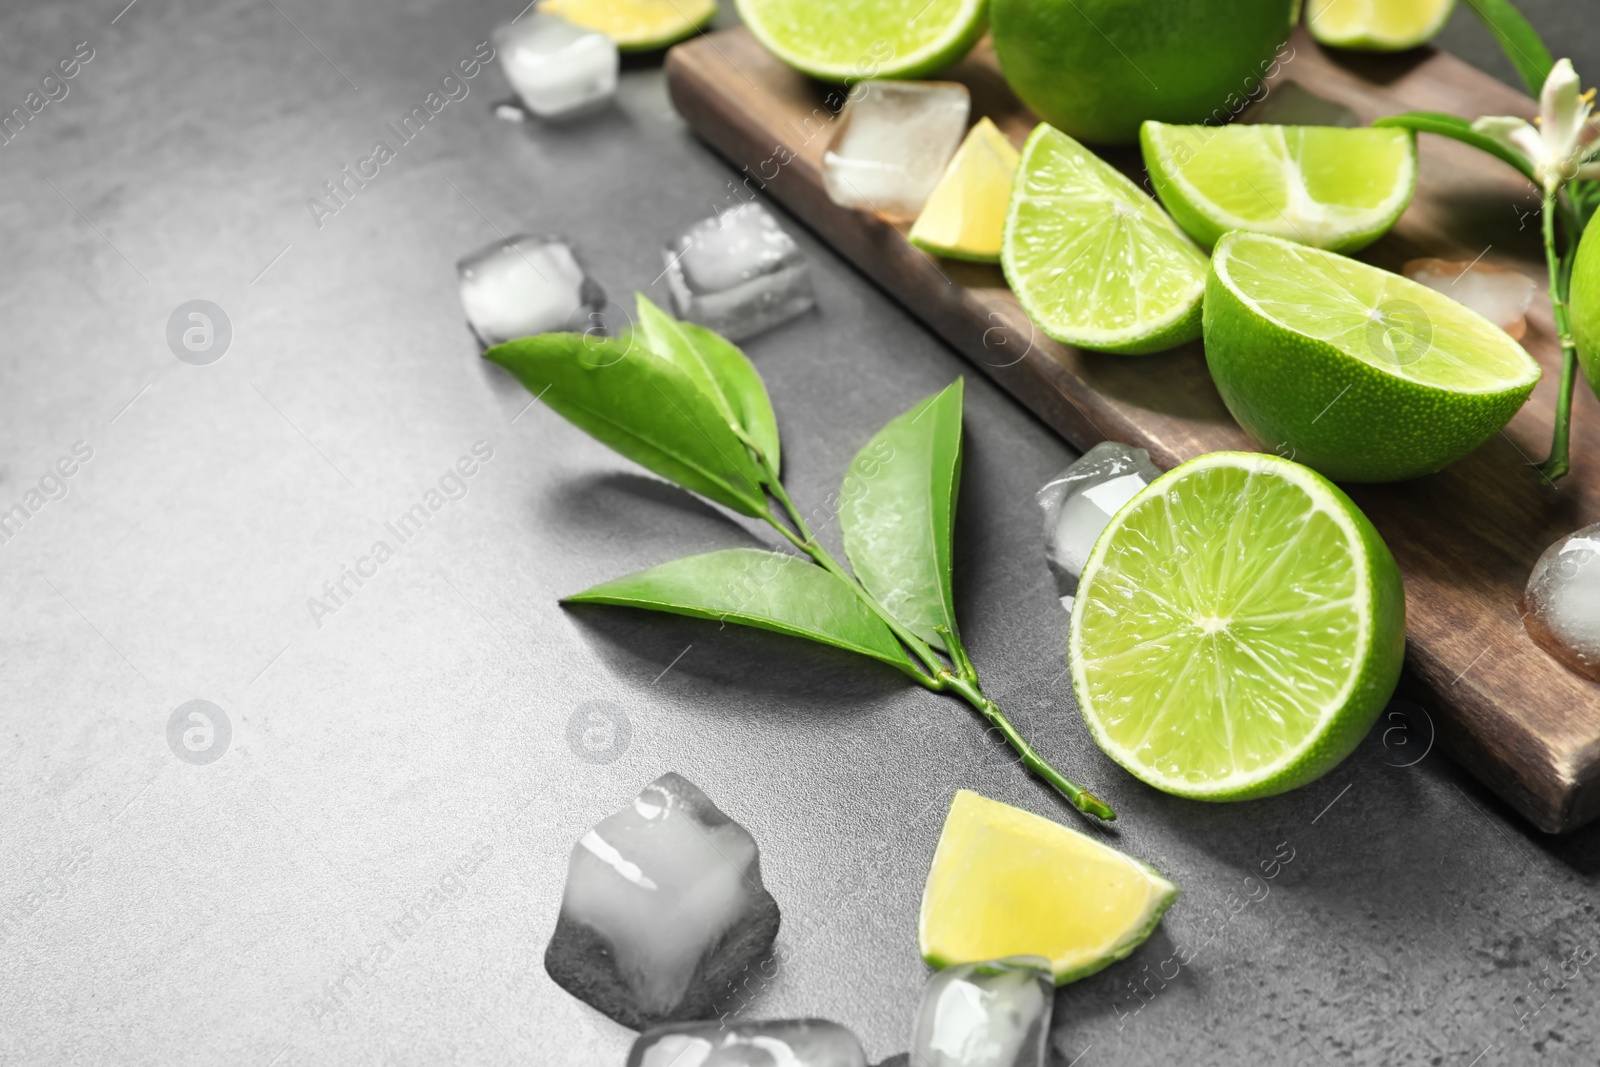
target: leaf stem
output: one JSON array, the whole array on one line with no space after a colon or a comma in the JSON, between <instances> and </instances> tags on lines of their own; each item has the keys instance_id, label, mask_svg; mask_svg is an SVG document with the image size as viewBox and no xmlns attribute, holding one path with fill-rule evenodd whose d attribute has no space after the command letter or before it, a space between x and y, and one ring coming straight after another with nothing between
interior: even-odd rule
<instances>
[{"instance_id":1,"label":"leaf stem","mask_svg":"<svg viewBox=\"0 0 1600 1067\"><path fill-rule=\"evenodd\" d=\"M1562 355L1561 377L1559 382L1550 455L1537 469L1552 482L1564 476L1570 471L1569 443L1572 400L1576 376L1577 354L1571 328L1568 301L1569 279L1561 256L1557 253L1555 243L1555 215L1560 192L1550 192L1545 196L1541 210L1543 239L1549 277L1549 294ZM1568 242L1575 244L1578 234L1568 234Z\"/></svg>"}]
</instances>

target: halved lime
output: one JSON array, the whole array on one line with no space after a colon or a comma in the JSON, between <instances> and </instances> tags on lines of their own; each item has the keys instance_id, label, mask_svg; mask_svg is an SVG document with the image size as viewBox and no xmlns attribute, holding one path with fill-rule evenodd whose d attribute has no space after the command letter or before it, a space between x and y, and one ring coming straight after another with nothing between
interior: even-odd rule
<instances>
[{"instance_id":1,"label":"halved lime","mask_svg":"<svg viewBox=\"0 0 1600 1067\"><path fill-rule=\"evenodd\" d=\"M918 925L922 956L935 968L1026 954L1050 959L1057 985L1089 975L1130 954L1153 930L1180 890L1147 865L1085 835L1034 814L962 789L954 795L925 885Z\"/></svg>"},{"instance_id":2,"label":"halved lime","mask_svg":"<svg viewBox=\"0 0 1600 1067\"><path fill-rule=\"evenodd\" d=\"M689 36L707 25L717 12L717 0L542 0L540 10L610 36L620 51L650 51L663 48Z\"/></svg>"},{"instance_id":3,"label":"halved lime","mask_svg":"<svg viewBox=\"0 0 1600 1067\"><path fill-rule=\"evenodd\" d=\"M912 244L936 255L965 260L994 263L999 261L1007 206L1020 154L987 116L972 126L907 236Z\"/></svg>"},{"instance_id":4,"label":"halved lime","mask_svg":"<svg viewBox=\"0 0 1600 1067\"><path fill-rule=\"evenodd\" d=\"M1396 686L1404 653L1405 605L1398 567L1380 536L1350 499L1319 474L1291 461L1261 453L1222 452L1201 456L1161 476L1120 509L1097 540L1083 571L1069 629L1069 657L1078 705L1100 748L1134 775L1163 792L1223 802L1277 794L1316 779L1342 760L1365 736Z\"/></svg>"},{"instance_id":5,"label":"halved lime","mask_svg":"<svg viewBox=\"0 0 1600 1067\"><path fill-rule=\"evenodd\" d=\"M1241 229L1264 233L1335 251L1354 251L1371 243L1393 226L1410 201L1415 187L1416 159L1412 133L1399 129L1275 126L1271 125L1177 126L1148 121L1140 128L1143 157L1160 201L1192 237L1208 249L1228 230Z\"/></svg>"},{"instance_id":6,"label":"halved lime","mask_svg":"<svg viewBox=\"0 0 1600 1067\"><path fill-rule=\"evenodd\" d=\"M1369 482L1401 480L1440 470L1495 434L1525 402L1540 377L1539 367L1517 343L1484 317L1428 287L1352 259L1264 235L1234 231L1218 242L1206 288L1204 324L1206 358L1221 397L1240 424L1264 447L1306 463L1334 479Z\"/></svg>"},{"instance_id":7,"label":"halved lime","mask_svg":"<svg viewBox=\"0 0 1600 1067\"><path fill-rule=\"evenodd\" d=\"M1067 135L1043 123L1034 130L1024 146L1008 209L1001 257L1005 275L1025 311L1046 334L1059 341L1088 349L1130 354L1152 353L1199 337L1206 258L1156 202L1115 169Z\"/></svg>"},{"instance_id":8,"label":"halved lime","mask_svg":"<svg viewBox=\"0 0 1600 1067\"><path fill-rule=\"evenodd\" d=\"M1309 0L1307 7L1307 26L1314 39L1325 45L1365 51L1398 51L1416 47L1429 41L1443 28L1453 9L1455 0Z\"/></svg>"},{"instance_id":9,"label":"halved lime","mask_svg":"<svg viewBox=\"0 0 1600 1067\"><path fill-rule=\"evenodd\" d=\"M853 82L874 78L917 78L941 69L965 54L986 30L986 0L736 0L742 22L763 45L785 63L813 77L829 82Z\"/></svg>"}]
</instances>

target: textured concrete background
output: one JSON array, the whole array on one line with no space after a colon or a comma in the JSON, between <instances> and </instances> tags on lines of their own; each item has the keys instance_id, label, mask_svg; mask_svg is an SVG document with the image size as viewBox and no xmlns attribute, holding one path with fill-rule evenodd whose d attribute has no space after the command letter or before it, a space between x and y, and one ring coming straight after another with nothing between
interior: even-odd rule
<instances>
[{"instance_id":1,"label":"textured concrete background","mask_svg":"<svg viewBox=\"0 0 1600 1067\"><path fill-rule=\"evenodd\" d=\"M540 966L573 840L663 770L684 772L755 833L784 919L776 975L754 993L748 1016L823 1015L853 1027L876 1059L903 1050L925 968L915 953L915 909L945 804L961 785L1071 822L1048 793L988 749L962 706L906 687L891 672L794 641L621 611L561 611L558 595L690 551L751 543L741 525L640 473L572 429L479 360L456 303L453 260L505 230L568 233L612 294L653 293L664 241L723 202L728 171L687 132L666 101L658 60L629 62L617 107L582 128L513 127L490 116L505 83L489 68L337 214L316 224L305 204L519 8L516 3L98 0L9 5L0 19L0 106L9 111L82 41L93 57L0 156L6 284L0 291L0 508L25 498L63 455L93 453L0 553L0 761L0 1062L193 1065L620 1063L632 1036L551 985ZM1130 960L1061 992L1053 1041L1059 1064L1593 1064L1600 1056L1600 929L1594 909L1600 830L1552 841L1533 832L1427 745L1427 720L1385 722L1344 767L1291 796L1222 808L1149 792L1098 754L1074 712L1062 654L1065 631L1037 542L1031 492L1072 457L1060 442L791 222L815 264L820 310L749 345L775 396L796 498L819 503L869 433L915 400L969 372L967 476L958 535L958 590L974 655L991 689L1046 754L1120 810L1114 840L1185 887L1160 931ZM334 613L315 621L307 605L476 444L492 455L445 508ZM168 315L192 298L214 301L232 324L226 356L207 367L178 362L166 342ZM215 702L231 727L203 766L176 757L168 718L194 698ZM1551 41L1600 73L1592 5L1527 0ZM1458 14L1443 41L1496 74L1510 71L1470 15Z\"/></svg>"}]
</instances>

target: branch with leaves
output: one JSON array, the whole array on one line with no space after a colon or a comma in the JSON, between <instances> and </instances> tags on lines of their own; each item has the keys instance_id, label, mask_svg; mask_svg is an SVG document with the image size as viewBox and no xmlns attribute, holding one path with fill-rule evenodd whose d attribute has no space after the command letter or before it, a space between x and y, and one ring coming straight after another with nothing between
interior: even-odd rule
<instances>
[{"instance_id":1,"label":"branch with leaves","mask_svg":"<svg viewBox=\"0 0 1600 1067\"><path fill-rule=\"evenodd\" d=\"M1377 120L1373 125L1398 127L1449 137L1484 151L1515 168L1541 191L1541 223L1553 313L1563 356L1551 450L1539 471L1552 481L1569 473L1571 408L1578 363L1569 310L1572 265L1583 232L1600 204L1600 142L1588 137L1595 90L1581 92L1581 83L1569 60L1555 61L1540 36L1509 0L1467 0L1485 22L1528 87L1541 100L1537 126L1512 116L1485 116L1474 121L1435 112L1413 112Z\"/></svg>"},{"instance_id":2,"label":"branch with leaves","mask_svg":"<svg viewBox=\"0 0 1600 1067\"><path fill-rule=\"evenodd\" d=\"M1006 738L1024 766L1054 787L1079 810L1108 821L1116 817L1109 806L1062 775L1037 753L984 690L958 633L952 590L952 534L962 455L962 380L889 422L854 458L838 510L849 571L822 546L780 481L780 441L773 409L759 373L739 349L706 328L673 319L640 294L637 329L617 339L589 334L543 334L492 347L486 354L560 415L625 457L703 497L772 526L799 554L737 548L687 557L601 584L565 601L618 605L737 623L816 641L888 663L927 689L960 697Z\"/></svg>"}]
</instances>

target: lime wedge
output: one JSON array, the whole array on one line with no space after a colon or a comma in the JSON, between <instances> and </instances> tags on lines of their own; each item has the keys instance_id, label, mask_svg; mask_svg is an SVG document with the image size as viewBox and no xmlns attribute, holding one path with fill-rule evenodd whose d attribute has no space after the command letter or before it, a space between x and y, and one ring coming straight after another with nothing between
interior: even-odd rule
<instances>
[{"instance_id":1,"label":"lime wedge","mask_svg":"<svg viewBox=\"0 0 1600 1067\"><path fill-rule=\"evenodd\" d=\"M542 0L540 10L610 36L620 51L650 51L664 48L691 35L708 24L717 12L717 0Z\"/></svg>"},{"instance_id":2,"label":"lime wedge","mask_svg":"<svg viewBox=\"0 0 1600 1067\"><path fill-rule=\"evenodd\" d=\"M1143 157L1158 196L1172 215L1194 239L1209 249L1228 230L1240 229L1269 234L1334 251L1353 251L1371 243L1392 227L1411 200L1415 185L1416 165L1413 137L1407 130L1393 129L1242 125L1220 127L1168 125L1147 120L1140 129Z\"/></svg>"},{"instance_id":3,"label":"lime wedge","mask_svg":"<svg viewBox=\"0 0 1600 1067\"><path fill-rule=\"evenodd\" d=\"M1309 0L1307 7L1307 24L1313 38L1325 45L1364 51L1398 51L1416 47L1432 39L1443 27L1453 10L1455 0Z\"/></svg>"},{"instance_id":4,"label":"lime wedge","mask_svg":"<svg viewBox=\"0 0 1600 1067\"><path fill-rule=\"evenodd\" d=\"M1437 471L1480 445L1510 419L1530 395L1541 374L1537 365L1517 343L1485 318L1440 293L1395 274L1338 255L1263 235L1234 231L1217 243L1206 291L1204 321L1206 358L1221 396L1240 424L1264 447L1306 463L1338 481L1394 481Z\"/></svg>"},{"instance_id":5,"label":"lime wedge","mask_svg":"<svg viewBox=\"0 0 1600 1067\"><path fill-rule=\"evenodd\" d=\"M1323 775L1347 755L1367 733L1396 686L1404 653L1405 597L1395 560L1370 522L1340 490L1305 466L1265 454L1228 452L1201 456L1163 475L1124 505L1097 539L1081 578L1069 629L1069 657L1078 705L1097 742L1107 754L1147 784L1176 795L1215 801L1239 800L1282 793Z\"/></svg>"},{"instance_id":6,"label":"lime wedge","mask_svg":"<svg viewBox=\"0 0 1600 1067\"><path fill-rule=\"evenodd\" d=\"M757 39L779 59L805 74L829 82L853 82L875 78L917 78L941 69L965 54L986 30L985 0L736 0L741 20Z\"/></svg>"},{"instance_id":7,"label":"lime wedge","mask_svg":"<svg viewBox=\"0 0 1600 1067\"><path fill-rule=\"evenodd\" d=\"M925 959L936 968L1024 954L1050 959L1057 986L1089 975L1128 955L1149 936L1180 890L1147 865L1078 832L1028 812L962 789L952 801L925 885L919 923L920 948Z\"/></svg>"},{"instance_id":8,"label":"lime wedge","mask_svg":"<svg viewBox=\"0 0 1600 1067\"><path fill-rule=\"evenodd\" d=\"M1051 338L1083 348L1129 354L1155 352L1199 337L1206 259L1152 198L1074 139L1043 123L1035 129L1024 146L1007 213L1001 261L1008 281L1027 314Z\"/></svg>"},{"instance_id":9,"label":"lime wedge","mask_svg":"<svg viewBox=\"0 0 1600 1067\"><path fill-rule=\"evenodd\" d=\"M951 258L993 263L999 261L1007 205L1020 154L989 118L983 118L969 131L907 236L912 244L934 254Z\"/></svg>"}]
</instances>

